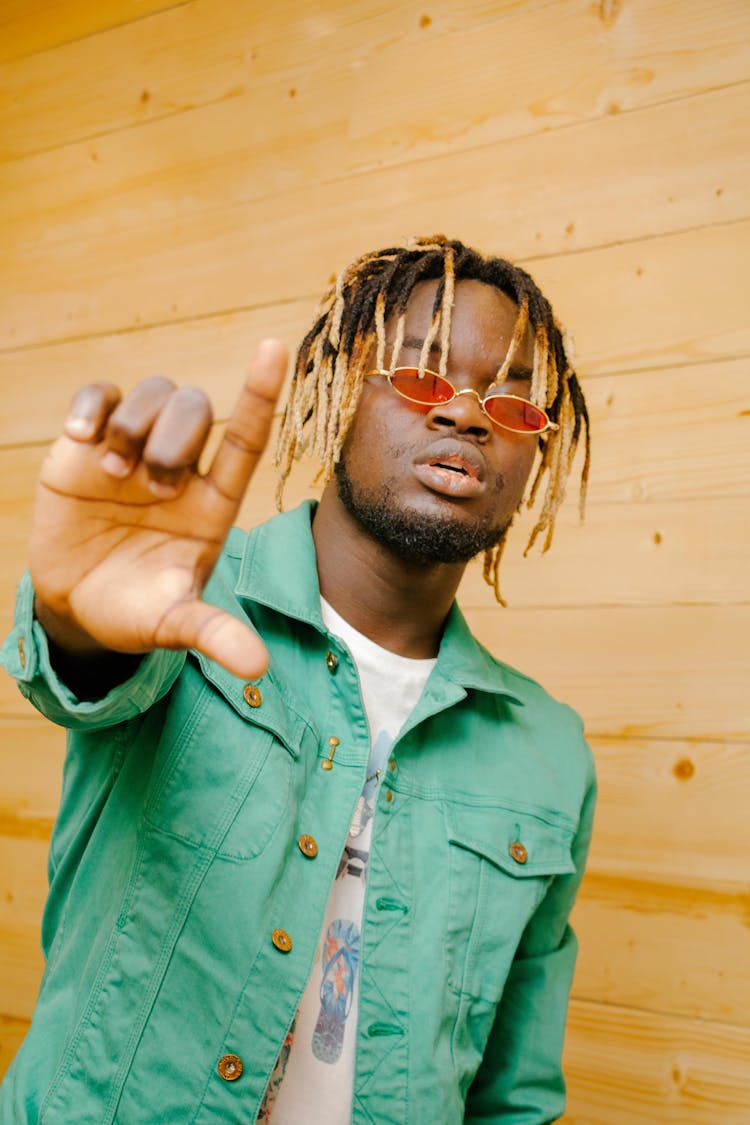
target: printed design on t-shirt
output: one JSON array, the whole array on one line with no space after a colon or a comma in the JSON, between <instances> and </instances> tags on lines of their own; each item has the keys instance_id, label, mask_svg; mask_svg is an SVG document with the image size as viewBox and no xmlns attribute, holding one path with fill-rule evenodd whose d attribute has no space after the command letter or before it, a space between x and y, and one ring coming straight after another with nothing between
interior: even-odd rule
<instances>
[{"instance_id":1,"label":"printed design on t-shirt","mask_svg":"<svg viewBox=\"0 0 750 1125\"><path fill-rule=\"evenodd\" d=\"M369 856L369 851L358 849L346 844L338 866L336 880L347 874L365 883L366 879Z\"/></svg>"},{"instance_id":2,"label":"printed design on t-shirt","mask_svg":"<svg viewBox=\"0 0 750 1125\"><path fill-rule=\"evenodd\" d=\"M296 1014L285 1039L273 1070L255 1122L264 1123L269 1122L286 1069L290 1054L297 1020Z\"/></svg>"},{"instance_id":3,"label":"printed design on t-shirt","mask_svg":"<svg viewBox=\"0 0 750 1125\"><path fill-rule=\"evenodd\" d=\"M372 745L369 757L366 777L362 792L357 803L351 825L349 835L355 838L361 834L373 817L377 790L381 774L385 761L393 743L393 736L385 729L381 729Z\"/></svg>"},{"instance_id":4,"label":"printed design on t-shirt","mask_svg":"<svg viewBox=\"0 0 750 1125\"><path fill-rule=\"evenodd\" d=\"M354 922L338 917L329 926L321 948L322 980L320 990L320 1010L312 1039L312 1052L319 1061L331 1064L337 1063L342 1050L346 1020L352 1008L354 989L360 958L360 929Z\"/></svg>"}]
</instances>

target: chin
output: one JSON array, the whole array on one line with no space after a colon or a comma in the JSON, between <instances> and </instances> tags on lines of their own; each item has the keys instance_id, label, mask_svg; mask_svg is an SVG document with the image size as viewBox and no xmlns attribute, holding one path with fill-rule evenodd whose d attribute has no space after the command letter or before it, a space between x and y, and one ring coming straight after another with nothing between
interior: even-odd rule
<instances>
[{"instance_id":1,"label":"chin","mask_svg":"<svg viewBox=\"0 0 750 1125\"><path fill-rule=\"evenodd\" d=\"M434 501L425 508L407 506L400 495L385 483L377 494L368 493L353 483L343 463L338 462L335 472L338 497L348 513L370 537L406 562L423 565L466 563L478 554L496 545L505 536L510 520L500 524L486 514L471 515L465 506L458 502L434 494Z\"/></svg>"}]
</instances>

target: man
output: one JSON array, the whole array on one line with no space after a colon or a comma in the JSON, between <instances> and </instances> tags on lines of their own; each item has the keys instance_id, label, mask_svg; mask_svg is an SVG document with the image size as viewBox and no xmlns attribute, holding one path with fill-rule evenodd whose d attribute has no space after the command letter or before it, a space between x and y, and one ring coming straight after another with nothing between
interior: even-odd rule
<instances>
[{"instance_id":1,"label":"man","mask_svg":"<svg viewBox=\"0 0 750 1125\"><path fill-rule=\"evenodd\" d=\"M578 438L588 432L585 404L548 304L527 274L440 237L363 256L337 278L299 352L277 451L282 483L301 450L319 455L327 483L320 499L245 534L229 529L268 433L286 355L276 342L263 343L207 475L195 470L212 421L204 395L150 379L124 399L106 383L81 390L42 471L31 544L31 575L21 585L16 625L3 656L27 696L70 732L62 804L50 851L50 894L42 926L47 965L34 1020L0 1096L0 1122L85 1125L245 1121L359 1123L549 1122L564 1110L560 1055L576 945L568 924L590 837L595 779L578 718L528 679L492 658L471 636L453 600L466 562L484 551L486 576L497 592L500 551L536 461L533 494L548 479L535 532L551 533Z\"/></svg>"}]
</instances>

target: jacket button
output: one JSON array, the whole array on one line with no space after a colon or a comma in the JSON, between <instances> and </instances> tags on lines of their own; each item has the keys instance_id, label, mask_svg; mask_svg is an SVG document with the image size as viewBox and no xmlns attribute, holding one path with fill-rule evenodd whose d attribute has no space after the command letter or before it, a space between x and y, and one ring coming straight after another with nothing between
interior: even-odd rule
<instances>
[{"instance_id":1,"label":"jacket button","mask_svg":"<svg viewBox=\"0 0 750 1125\"><path fill-rule=\"evenodd\" d=\"M246 684L243 690L243 695L245 700L251 707L256 708L260 706L262 702L262 694L258 687L252 684Z\"/></svg>"},{"instance_id":2,"label":"jacket button","mask_svg":"<svg viewBox=\"0 0 750 1125\"><path fill-rule=\"evenodd\" d=\"M395 759L391 758L388 763L388 767L390 771L395 773L397 769L397 764Z\"/></svg>"},{"instance_id":3,"label":"jacket button","mask_svg":"<svg viewBox=\"0 0 750 1125\"><path fill-rule=\"evenodd\" d=\"M225 1081L230 1082L236 1081L243 1073L243 1063L240 1057L235 1054L225 1054L219 1060L217 1066L218 1073Z\"/></svg>"},{"instance_id":4,"label":"jacket button","mask_svg":"<svg viewBox=\"0 0 750 1125\"><path fill-rule=\"evenodd\" d=\"M290 952L292 948L292 940L289 934L284 929L275 929L272 933L272 942L277 949L281 952L286 953Z\"/></svg>"},{"instance_id":5,"label":"jacket button","mask_svg":"<svg viewBox=\"0 0 750 1125\"><path fill-rule=\"evenodd\" d=\"M527 849L520 841L513 841L509 847L509 854L518 864L526 864L528 857Z\"/></svg>"},{"instance_id":6,"label":"jacket button","mask_svg":"<svg viewBox=\"0 0 750 1125\"><path fill-rule=\"evenodd\" d=\"M302 834L298 840L298 846L303 855L309 858L314 858L318 853L318 846L316 840L310 835Z\"/></svg>"},{"instance_id":7,"label":"jacket button","mask_svg":"<svg viewBox=\"0 0 750 1125\"><path fill-rule=\"evenodd\" d=\"M334 674L338 668L339 662L337 656L332 651L328 651L325 658L327 667L330 673Z\"/></svg>"},{"instance_id":8,"label":"jacket button","mask_svg":"<svg viewBox=\"0 0 750 1125\"><path fill-rule=\"evenodd\" d=\"M24 645L24 638L19 636L18 643L18 653L20 662L22 668L25 668L26 664L25 650Z\"/></svg>"}]
</instances>

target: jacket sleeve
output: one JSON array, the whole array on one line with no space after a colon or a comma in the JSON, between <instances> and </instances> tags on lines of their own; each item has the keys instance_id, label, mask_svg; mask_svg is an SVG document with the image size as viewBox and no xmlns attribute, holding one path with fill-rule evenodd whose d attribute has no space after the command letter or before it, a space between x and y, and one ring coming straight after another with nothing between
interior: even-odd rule
<instances>
[{"instance_id":1,"label":"jacket sleeve","mask_svg":"<svg viewBox=\"0 0 750 1125\"><path fill-rule=\"evenodd\" d=\"M577 941L568 921L583 874L591 836L596 786L592 775L573 846L575 873L555 878L526 929L516 953L481 1064L466 1098L465 1124L496 1122L506 1125L549 1125L563 1114L565 1107L565 1088L561 1060L569 994L576 960Z\"/></svg>"},{"instance_id":2,"label":"jacket sleeve","mask_svg":"<svg viewBox=\"0 0 750 1125\"><path fill-rule=\"evenodd\" d=\"M146 655L133 677L116 687L101 699L93 701L80 701L57 676L51 664L46 634L33 614L34 592L30 577L26 572L18 588L14 626L0 652L0 663L17 682L21 693L48 719L68 729L102 729L128 720L145 711L168 692L183 667L186 653L158 650Z\"/></svg>"}]
</instances>

